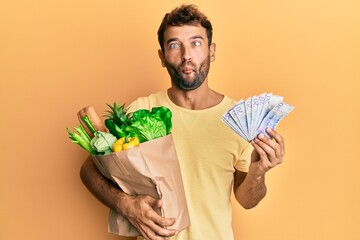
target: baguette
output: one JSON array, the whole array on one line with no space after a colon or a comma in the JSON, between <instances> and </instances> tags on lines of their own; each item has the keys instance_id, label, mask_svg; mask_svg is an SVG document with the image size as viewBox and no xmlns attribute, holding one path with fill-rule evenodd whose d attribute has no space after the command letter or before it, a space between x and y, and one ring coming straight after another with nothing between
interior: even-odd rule
<instances>
[{"instance_id":1,"label":"baguette","mask_svg":"<svg viewBox=\"0 0 360 240\"><path fill-rule=\"evenodd\" d=\"M95 110L94 107L90 106L87 106L78 111L77 115L80 122L84 129L92 139L94 136L94 135L83 120L82 119L83 117L87 115L89 118L94 127L97 131L106 132L107 132L107 130L103 122L98 115Z\"/></svg>"}]
</instances>

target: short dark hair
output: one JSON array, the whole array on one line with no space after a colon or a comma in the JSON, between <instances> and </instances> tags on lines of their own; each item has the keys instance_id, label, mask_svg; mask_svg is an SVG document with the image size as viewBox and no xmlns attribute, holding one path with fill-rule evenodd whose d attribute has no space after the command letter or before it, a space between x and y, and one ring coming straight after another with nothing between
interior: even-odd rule
<instances>
[{"instance_id":1,"label":"short dark hair","mask_svg":"<svg viewBox=\"0 0 360 240\"><path fill-rule=\"evenodd\" d=\"M195 25L200 25L205 28L209 46L211 45L212 41L212 25L208 18L201 12L199 10L197 6L193 4L188 5L184 4L174 9L170 13L166 13L158 30L158 41L162 50L164 51L164 33L167 28L171 26Z\"/></svg>"}]
</instances>

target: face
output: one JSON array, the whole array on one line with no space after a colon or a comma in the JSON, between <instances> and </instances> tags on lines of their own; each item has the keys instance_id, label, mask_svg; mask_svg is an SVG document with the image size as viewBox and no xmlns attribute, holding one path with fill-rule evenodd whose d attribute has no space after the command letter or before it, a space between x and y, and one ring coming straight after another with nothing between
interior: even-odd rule
<instances>
[{"instance_id":1,"label":"face","mask_svg":"<svg viewBox=\"0 0 360 240\"><path fill-rule=\"evenodd\" d=\"M172 80L173 85L182 90L192 90L198 88L207 78L210 66L210 62L214 60L215 44L213 44L209 47L205 29L200 26L195 26L186 25L180 26L169 27L164 33L164 52L159 49L159 56L162 62L162 65L167 68L167 70Z\"/></svg>"}]
</instances>

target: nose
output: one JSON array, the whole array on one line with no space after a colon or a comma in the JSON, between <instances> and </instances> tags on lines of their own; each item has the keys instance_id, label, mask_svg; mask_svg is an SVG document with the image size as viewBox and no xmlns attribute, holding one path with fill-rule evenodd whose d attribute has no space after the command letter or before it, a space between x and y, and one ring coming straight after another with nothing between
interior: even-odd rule
<instances>
[{"instance_id":1,"label":"nose","mask_svg":"<svg viewBox=\"0 0 360 240\"><path fill-rule=\"evenodd\" d=\"M190 47L183 45L182 46L182 59L184 62L191 61L192 57L191 51Z\"/></svg>"}]
</instances>

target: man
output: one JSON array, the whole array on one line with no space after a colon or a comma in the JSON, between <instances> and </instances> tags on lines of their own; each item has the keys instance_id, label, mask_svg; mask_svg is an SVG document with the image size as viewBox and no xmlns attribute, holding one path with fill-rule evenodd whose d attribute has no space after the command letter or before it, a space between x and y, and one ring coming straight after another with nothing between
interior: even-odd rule
<instances>
[{"instance_id":1,"label":"man","mask_svg":"<svg viewBox=\"0 0 360 240\"><path fill-rule=\"evenodd\" d=\"M81 177L84 183L95 196L106 205L122 214L138 229L145 239L165 239L172 236L176 239L183 240L192 240L207 239L221 240L234 239L231 227L231 204L230 199L232 188L236 199L246 209L256 206L266 194L265 175L268 170L282 162L284 154L284 142L281 136L274 130L267 130L272 139L261 134L250 143L246 142L221 122L221 115L234 105L235 101L211 89L208 85L208 74L210 63L215 60L216 45L212 41L212 25L205 15L198 10L195 5L183 5L165 15L158 32L159 43L161 48L158 53L162 66L166 67L171 79L171 87L167 90L136 100L131 106L131 111L141 108L150 109L155 106L166 106L173 112L173 135L177 153L180 163L191 222L191 227L178 233L171 228L176 219L163 218L153 210L162 206L161 200L152 198L148 196L129 196L107 181L98 171L90 159L85 162L81 170Z\"/></svg>"}]
</instances>

